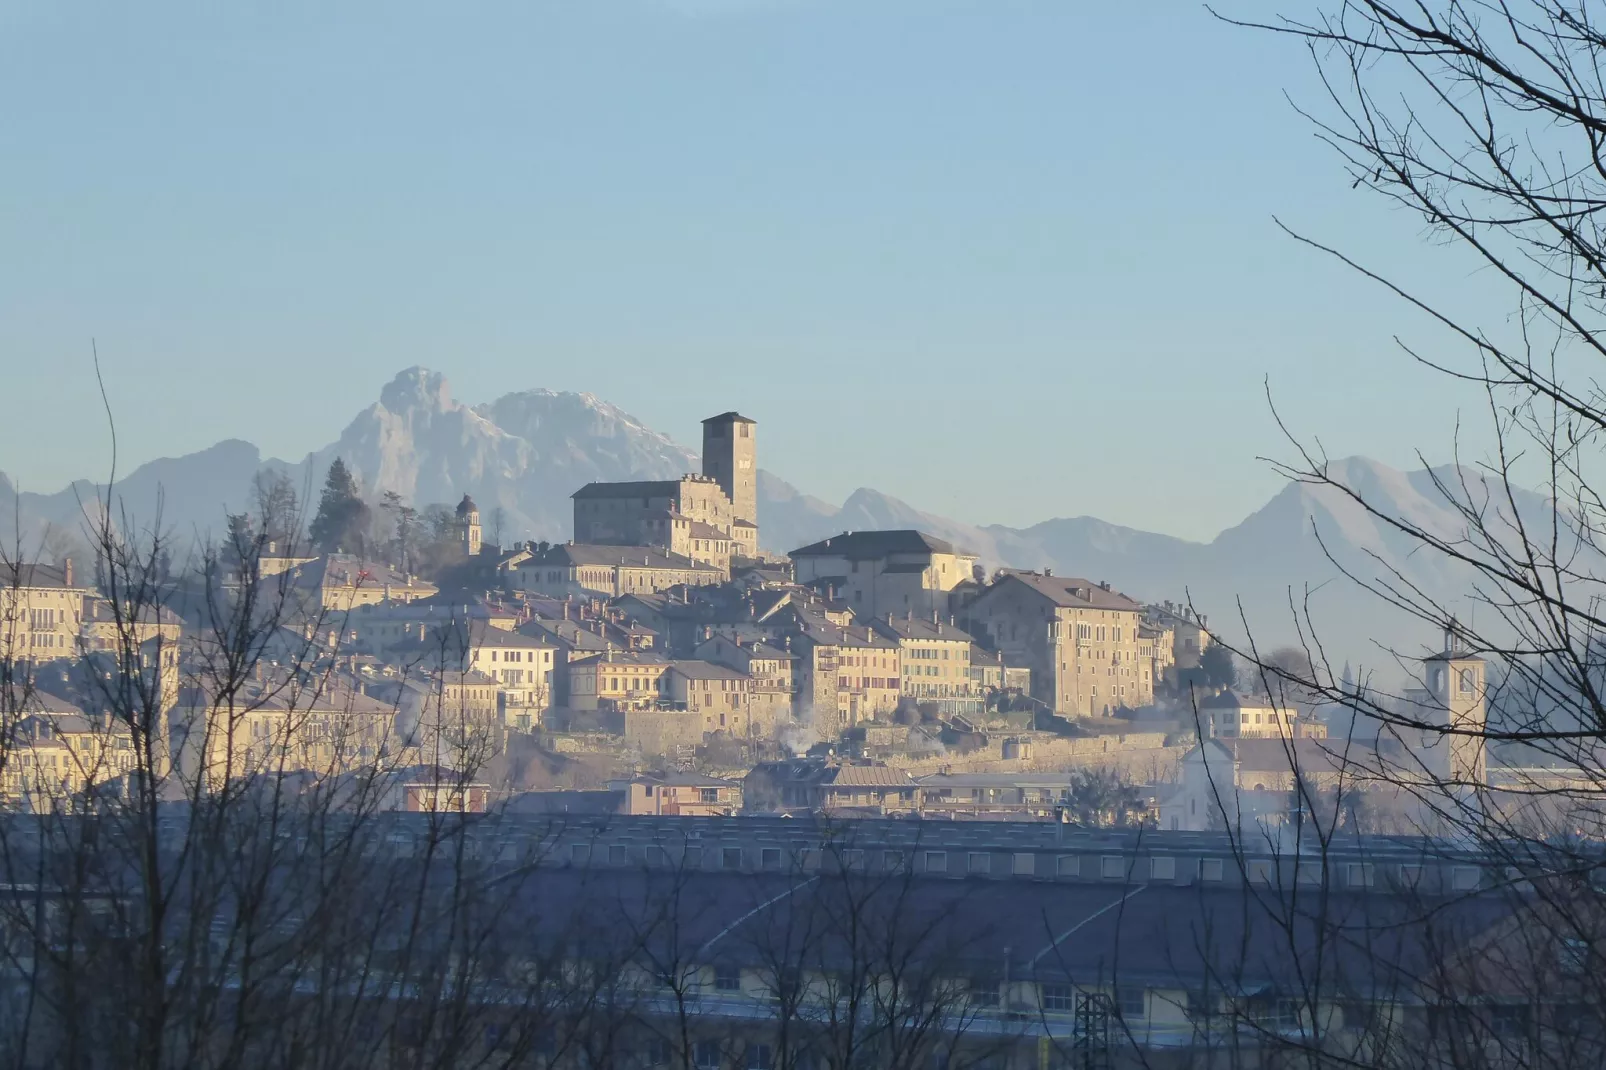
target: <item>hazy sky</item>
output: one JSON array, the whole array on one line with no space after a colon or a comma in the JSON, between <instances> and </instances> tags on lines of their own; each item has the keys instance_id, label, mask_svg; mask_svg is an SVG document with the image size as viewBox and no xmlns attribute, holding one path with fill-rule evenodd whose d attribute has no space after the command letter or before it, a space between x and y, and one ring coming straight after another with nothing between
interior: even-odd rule
<instances>
[{"instance_id":1,"label":"hazy sky","mask_svg":"<svg viewBox=\"0 0 1606 1070\"><path fill-rule=\"evenodd\" d=\"M967 521L1020 524L1077 513L1204 539L1259 505L1278 485L1256 455L1287 453L1263 398L1267 376L1290 421L1338 455L1362 453L1405 467L1418 446L1442 460L1461 398L1405 361L1390 341L1397 332L1430 352L1449 344L1417 314L1278 232L1272 215L1470 308L1484 282L1425 241L1418 223L1351 184L1283 95L1320 107L1309 59L1292 42L1221 25L1193 2L1086 4L1056 0L521 0L505 3L0 3L0 393L0 470L39 492L104 470L108 447L88 355L97 338L126 465L239 437L291 458L329 442L397 370L419 362L442 371L471 403L532 386L592 391L689 444L703 415L735 407L761 421L762 464L807 491L838 501L863 484ZM1264 15L1265 0L1221 0L1227 11Z\"/></svg>"}]
</instances>

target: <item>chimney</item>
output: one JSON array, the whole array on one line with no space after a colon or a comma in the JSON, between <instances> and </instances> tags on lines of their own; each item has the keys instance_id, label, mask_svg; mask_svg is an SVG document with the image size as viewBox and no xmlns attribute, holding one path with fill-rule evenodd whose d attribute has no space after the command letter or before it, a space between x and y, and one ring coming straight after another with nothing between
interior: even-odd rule
<instances>
[{"instance_id":1,"label":"chimney","mask_svg":"<svg viewBox=\"0 0 1606 1070\"><path fill-rule=\"evenodd\" d=\"M72 587L74 583L73 562L70 556L64 559L62 568L63 574L63 584L67 587Z\"/></svg>"},{"instance_id":2,"label":"chimney","mask_svg":"<svg viewBox=\"0 0 1606 1070\"><path fill-rule=\"evenodd\" d=\"M1044 567L1043 571L1043 575L1045 578L1052 577L1053 573L1051 568Z\"/></svg>"}]
</instances>

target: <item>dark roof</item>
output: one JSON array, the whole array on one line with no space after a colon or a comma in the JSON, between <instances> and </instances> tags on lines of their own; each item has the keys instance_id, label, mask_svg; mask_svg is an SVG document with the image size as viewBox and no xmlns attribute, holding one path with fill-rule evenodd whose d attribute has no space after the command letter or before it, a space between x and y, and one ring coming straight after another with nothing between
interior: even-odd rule
<instances>
[{"instance_id":1,"label":"dark roof","mask_svg":"<svg viewBox=\"0 0 1606 1070\"><path fill-rule=\"evenodd\" d=\"M1473 661L1484 661L1481 657L1474 653L1467 651L1460 651L1447 649L1424 658L1424 662Z\"/></svg>"},{"instance_id":2,"label":"dark roof","mask_svg":"<svg viewBox=\"0 0 1606 1070\"><path fill-rule=\"evenodd\" d=\"M728 533L714 526L701 521L692 520L690 524L689 531L689 536L695 538L729 541L730 537Z\"/></svg>"},{"instance_id":3,"label":"dark roof","mask_svg":"<svg viewBox=\"0 0 1606 1070\"><path fill-rule=\"evenodd\" d=\"M995 587L1012 580L1017 581L1050 600L1056 605L1066 607L1083 607L1140 612L1143 608L1139 603L1125 595L1084 578L1055 576L1036 572L1006 570Z\"/></svg>"},{"instance_id":4,"label":"dark roof","mask_svg":"<svg viewBox=\"0 0 1606 1070\"><path fill-rule=\"evenodd\" d=\"M669 497L678 495L680 484L679 480L658 480L654 481L590 482L572 494L571 498Z\"/></svg>"},{"instance_id":5,"label":"dark roof","mask_svg":"<svg viewBox=\"0 0 1606 1070\"><path fill-rule=\"evenodd\" d=\"M940 640L971 643L972 636L951 623L944 621L934 621L926 617L892 615L888 618L874 621L876 629L900 639L913 640Z\"/></svg>"},{"instance_id":6,"label":"dark roof","mask_svg":"<svg viewBox=\"0 0 1606 1070\"><path fill-rule=\"evenodd\" d=\"M1203 709L1261 709L1274 708L1270 700L1255 697L1247 697L1231 688L1199 701L1199 707Z\"/></svg>"},{"instance_id":7,"label":"dark roof","mask_svg":"<svg viewBox=\"0 0 1606 1070\"><path fill-rule=\"evenodd\" d=\"M705 424L717 422L722 422L756 424L756 421L746 417L733 410L721 414L707 418L701 422Z\"/></svg>"},{"instance_id":8,"label":"dark roof","mask_svg":"<svg viewBox=\"0 0 1606 1070\"><path fill-rule=\"evenodd\" d=\"M748 674L726 666L699 660L680 660L673 663L671 667L672 671L690 679L719 679L732 680L749 679Z\"/></svg>"},{"instance_id":9,"label":"dark roof","mask_svg":"<svg viewBox=\"0 0 1606 1070\"><path fill-rule=\"evenodd\" d=\"M838 556L859 560L876 558L898 553L963 553L946 540L912 529L846 532L791 551L790 556Z\"/></svg>"},{"instance_id":10,"label":"dark roof","mask_svg":"<svg viewBox=\"0 0 1606 1070\"><path fill-rule=\"evenodd\" d=\"M0 563L0 586L30 588L58 588L87 589L89 584L75 583L70 585L65 582L65 567L35 562L26 562L19 565L15 563ZM81 570L75 570L75 581L82 576Z\"/></svg>"},{"instance_id":11,"label":"dark roof","mask_svg":"<svg viewBox=\"0 0 1606 1070\"><path fill-rule=\"evenodd\" d=\"M669 659L655 653L644 651L623 651L615 649L577 659L569 664L571 669L593 665L610 664L666 665L672 664Z\"/></svg>"},{"instance_id":12,"label":"dark roof","mask_svg":"<svg viewBox=\"0 0 1606 1070\"><path fill-rule=\"evenodd\" d=\"M571 543L553 546L543 551L538 551L517 567L524 568L587 566L616 566L684 570L718 571L711 566L699 564L684 556L668 553L659 548L605 544L586 544Z\"/></svg>"}]
</instances>

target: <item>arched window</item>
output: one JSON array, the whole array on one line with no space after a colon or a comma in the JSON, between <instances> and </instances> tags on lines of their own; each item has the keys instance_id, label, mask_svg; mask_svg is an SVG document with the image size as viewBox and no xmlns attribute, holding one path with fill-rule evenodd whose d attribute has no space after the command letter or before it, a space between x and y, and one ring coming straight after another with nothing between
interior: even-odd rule
<instances>
[{"instance_id":1,"label":"arched window","mask_svg":"<svg viewBox=\"0 0 1606 1070\"><path fill-rule=\"evenodd\" d=\"M1475 690L1475 673L1473 669L1469 668L1462 668L1459 673L1459 691L1463 694L1472 694Z\"/></svg>"}]
</instances>

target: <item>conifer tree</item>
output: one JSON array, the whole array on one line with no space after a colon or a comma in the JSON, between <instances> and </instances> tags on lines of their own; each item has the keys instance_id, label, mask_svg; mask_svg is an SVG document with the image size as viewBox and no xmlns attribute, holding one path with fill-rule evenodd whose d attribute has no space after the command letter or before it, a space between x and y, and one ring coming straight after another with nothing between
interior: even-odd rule
<instances>
[{"instance_id":1,"label":"conifer tree","mask_svg":"<svg viewBox=\"0 0 1606 1070\"><path fill-rule=\"evenodd\" d=\"M369 508L360 496L360 488L341 458L337 457L329 469L316 514L310 529L310 537L315 547L322 553L359 553L363 551L369 523Z\"/></svg>"}]
</instances>

